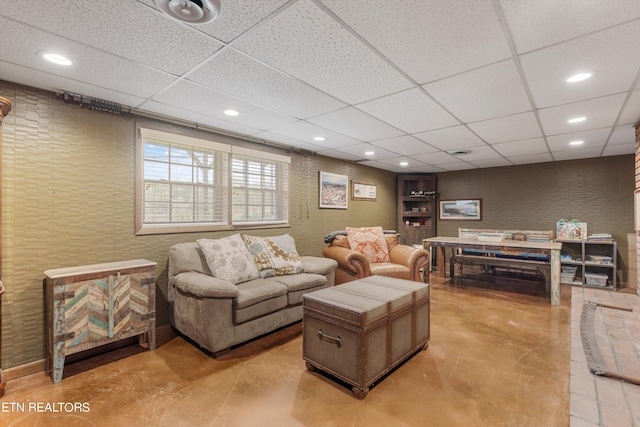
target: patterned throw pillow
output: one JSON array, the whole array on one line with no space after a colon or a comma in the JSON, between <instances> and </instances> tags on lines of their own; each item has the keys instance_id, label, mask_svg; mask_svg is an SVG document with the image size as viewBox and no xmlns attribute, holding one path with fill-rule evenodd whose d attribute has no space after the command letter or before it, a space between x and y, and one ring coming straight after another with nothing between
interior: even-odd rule
<instances>
[{"instance_id":1,"label":"patterned throw pillow","mask_svg":"<svg viewBox=\"0 0 640 427\"><path fill-rule=\"evenodd\" d=\"M295 240L290 235L286 234L281 236L267 237L262 237L246 235L242 236L250 253L253 257L253 260L259 271L260 277L267 277L294 274L303 272L302 261L296 250Z\"/></svg>"},{"instance_id":2,"label":"patterned throw pillow","mask_svg":"<svg viewBox=\"0 0 640 427\"><path fill-rule=\"evenodd\" d=\"M361 253L365 256L370 263L377 263L390 262L389 251L387 243L385 239L382 227L356 228L346 227L347 236L351 249Z\"/></svg>"},{"instance_id":3,"label":"patterned throw pillow","mask_svg":"<svg viewBox=\"0 0 640 427\"><path fill-rule=\"evenodd\" d=\"M204 255L210 270L214 277L231 282L235 284L258 278L259 278L259 272L240 234L235 234L230 236L216 240L210 239L199 239L197 242L201 249Z\"/></svg>"}]
</instances>

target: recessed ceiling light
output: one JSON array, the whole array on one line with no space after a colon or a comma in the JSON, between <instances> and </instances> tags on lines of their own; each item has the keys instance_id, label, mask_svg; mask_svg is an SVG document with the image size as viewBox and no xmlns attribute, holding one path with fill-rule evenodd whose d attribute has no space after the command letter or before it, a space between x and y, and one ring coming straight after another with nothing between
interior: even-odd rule
<instances>
[{"instance_id":1,"label":"recessed ceiling light","mask_svg":"<svg viewBox=\"0 0 640 427\"><path fill-rule=\"evenodd\" d=\"M458 150L449 151L446 153L456 156L460 156L467 155L471 153L471 150L467 149L462 149Z\"/></svg>"},{"instance_id":2,"label":"recessed ceiling light","mask_svg":"<svg viewBox=\"0 0 640 427\"><path fill-rule=\"evenodd\" d=\"M368 151L364 152L364 155L369 156L371 156L375 154L375 152L373 151Z\"/></svg>"},{"instance_id":3,"label":"recessed ceiling light","mask_svg":"<svg viewBox=\"0 0 640 427\"><path fill-rule=\"evenodd\" d=\"M58 54L47 52L41 52L42 57L48 61L58 65L63 65L67 66L72 64L72 61L66 57Z\"/></svg>"},{"instance_id":4,"label":"recessed ceiling light","mask_svg":"<svg viewBox=\"0 0 640 427\"><path fill-rule=\"evenodd\" d=\"M584 73L579 73L571 76L566 79L566 82L572 83L582 81L592 77L593 73L594 72L582 72Z\"/></svg>"},{"instance_id":5,"label":"recessed ceiling light","mask_svg":"<svg viewBox=\"0 0 640 427\"><path fill-rule=\"evenodd\" d=\"M404 162L400 162L399 165L402 166L407 166L410 164L406 161L402 161Z\"/></svg>"},{"instance_id":6,"label":"recessed ceiling light","mask_svg":"<svg viewBox=\"0 0 640 427\"><path fill-rule=\"evenodd\" d=\"M577 141L572 141L568 144L574 146L585 144L584 143L584 141L582 140L575 140Z\"/></svg>"},{"instance_id":7,"label":"recessed ceiling light","mask_svg":"<svg viewBox=\"0 0 640 427\"><path fill-rule=\"evenodd\" d=\"M239 112L235 110L229 109L224 111L224 114L230 116L238 116L239 114Z\"/></svg>"},{"instance_id":8,"label":"recessed ceiling light","mask_svg":"<svg viewBox=\"0 0 640 427\"><path fill-rule=\"evenodd\" d=\"M315 142L316 141L324 141L325 139L326 138L321 136L317 136L313 138Z\"/></svg>"},{"instance_id":9,"label":"recessed ceiling light","mask_svg":"<svg viewBox=\"0 0 640 427\"><path fill-rule=\"evenodd\" d=\"M577 123L582 122L586 120L586 117L582 116L583 117L578 117L572 118L568 120L568 123Z\"/></svg>"}]
</instances>

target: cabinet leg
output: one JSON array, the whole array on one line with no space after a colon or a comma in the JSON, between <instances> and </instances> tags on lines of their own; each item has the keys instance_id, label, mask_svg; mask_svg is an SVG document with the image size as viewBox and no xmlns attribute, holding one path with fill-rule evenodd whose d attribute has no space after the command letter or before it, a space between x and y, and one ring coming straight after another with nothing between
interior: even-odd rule
<instances>
[{"instance_id":1,"label":"cabinet leg","mask_svg":"<svg viewBox=\"0 0 640 427\"><path fill-rule=\"evenodd\" d=\"M356 387L352 387L352 394L358 399L363 399L368 395L369 389L370 388L367 388L363 390L361 390Z\"/></svg>"}]
</instances>

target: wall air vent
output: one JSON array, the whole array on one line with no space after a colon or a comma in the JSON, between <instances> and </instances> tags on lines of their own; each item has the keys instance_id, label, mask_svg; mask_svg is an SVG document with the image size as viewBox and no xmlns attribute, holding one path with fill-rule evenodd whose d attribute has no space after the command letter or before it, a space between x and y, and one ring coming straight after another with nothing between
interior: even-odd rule
<instances>
[{"instance_id":1,"label":"wall air vent","mask_svg":"<svg viewBox=\"0 0 640 427\"><path fill-rule=\"evenodd\" d=\"M163 12L174 19L191 24L204 24L212 21L216 19L220 11L221 6L219 0L154 0L157 7Z\"/></svg>"}]
</instances>

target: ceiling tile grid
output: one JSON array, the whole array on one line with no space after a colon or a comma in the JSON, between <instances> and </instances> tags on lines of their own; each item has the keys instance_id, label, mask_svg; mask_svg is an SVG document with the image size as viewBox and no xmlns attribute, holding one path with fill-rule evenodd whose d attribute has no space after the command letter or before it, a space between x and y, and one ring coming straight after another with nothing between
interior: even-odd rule
<instances>
[{"instance_id":1,"label":"ceiling tile grid","mask_svg":"<svg viewBox=\"0 0 640 427\"><path fill-rule=\"evenodd\" d=\"M164 15L152 0L94 2L42 0L28 3L0 0L0 35L4 40L0 56L0 79L55 92L69 92L123 104L140 113L148 112L243 135L399 173L425 173L627 154L636 151L632 124L640 118L640 4L639 0L500 0L488 1L466 0L221 0L221 12L215 21L201 25L184 23ZM73 63L66 67L46 63L41 55L44 51L66 55ZM592 78L572 85L564 80L577 71L593 71ZM240 113L232 118L222 112L231 107ZM568 123L570 118L585 117L582 122ZM581 146L567 145L576 140L584 140Z\"/></svg>"}]
</instances>

